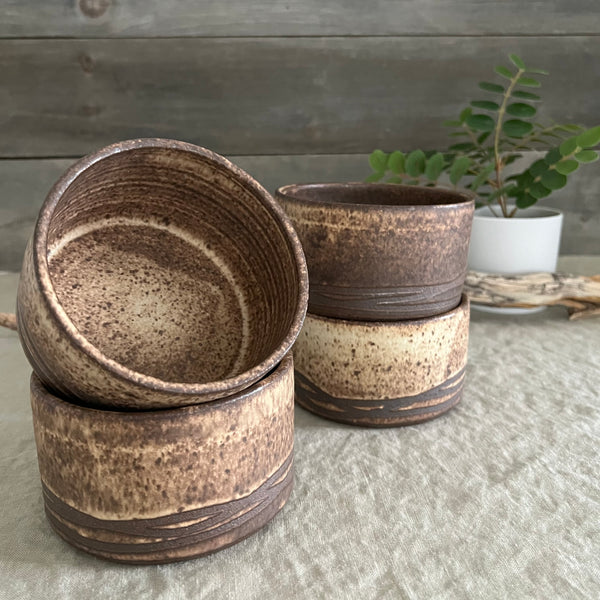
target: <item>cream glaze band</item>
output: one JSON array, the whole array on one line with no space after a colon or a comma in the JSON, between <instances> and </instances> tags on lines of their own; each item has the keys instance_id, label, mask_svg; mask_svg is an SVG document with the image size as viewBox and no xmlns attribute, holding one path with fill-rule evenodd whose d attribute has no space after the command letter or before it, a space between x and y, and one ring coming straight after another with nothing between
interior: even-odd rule
<instances>
[{"instance_id":1,"label":"cream glaze band","mask_svg":"<svg viewBox=\"0 0 600 600\"><path fill-rule=\"evenodd\" d=\"M468 299L464 295L459 306L439 316L416 320L379 323L336 320L309 314L294 347L296 370L296 399L304 407L322 416L344 422L370 426L389 426L409 424L428 420L448 410L461 399L468 345L469 305Z\"/></svg>"}]
</instances>

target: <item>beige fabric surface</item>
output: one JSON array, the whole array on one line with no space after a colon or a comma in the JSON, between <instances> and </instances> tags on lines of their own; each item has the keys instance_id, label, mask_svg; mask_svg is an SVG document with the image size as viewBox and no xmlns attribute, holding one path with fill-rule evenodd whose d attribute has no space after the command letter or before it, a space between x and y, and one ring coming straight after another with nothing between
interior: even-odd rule
<instances>
[{"instance_id":1,"label":"beige fabric surface","mask_svg":"<svg viewBox=\"0 0 600 600\"><path fill-rule=\"evenodd\" d=\"M511 317L473 313L464 401L447 415L429 423L400 429L370 430L335 424L296 408L296 484L287 506L265 529L237 545L208 557L167 566L133 567L108 563L72 549L52 532L44 516L28 397L29 368L14 332L0 329L0 599L160 598L261 599L267 598L432 599L600 598L600 494L598 452L600 428L600 319L569 322L563 309L554 308L537 315ZM13 310L16 275L0 274L0 311ZM600 258L566 260L564 268L600 273Z\"/></svg>"}]
</instances>

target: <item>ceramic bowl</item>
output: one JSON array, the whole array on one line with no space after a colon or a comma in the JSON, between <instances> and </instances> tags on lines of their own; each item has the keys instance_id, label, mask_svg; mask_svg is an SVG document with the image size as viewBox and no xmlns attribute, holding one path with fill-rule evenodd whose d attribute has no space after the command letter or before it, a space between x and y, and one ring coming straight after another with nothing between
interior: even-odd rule
<instances>
[{"instance_id":1,"label":"ceramic bowl","mask_svg":"<svg viewBox=\"0 0 600 600\"><path fill-rule=\"evenodd\" d=\"M282 508L290 493L293 482L293 361L290 353L272 373L249 389L233 397L199 405L168 410L136 412L91 409L65 401L47 391L35 374L31 378L31 398L34 429L46 514L53 529L70 544L89 553L115 561L139 564L178 561L210 553L236 543L264 526Z\"/></svg>"},{"instance_id":2,"label":"ceramic bowl","mask_svg":"<svg viewBox=\"0 0 600 600\"><path fill-rule=\"evenodd\" d=\"M169 140L143 139L114 144L78 162L64 174L47 196L26 252L18 293L18 327L24 349L41 382L62 397L98 406L149 409L189 405L225 397L251 385L276 366L295 341L305 315L308 291L306 267L300 243L281 207L250 176L214 152L189 144Z\"/></svg>"},{"instance_id":3,"label":"ceramic bowl","mask_svg":"<svg viewBox=\"0 0 600 600\"><path fill-rule=\"evenodd\" d=\"M308 314L303 328L294 347L296 370L296 400L303 407L323 417L344 423L375 427L409 425L429 420L446 412L458 403L462 394L467 356L469 316L469 301L464 295L459 306L441 315L424 319L393 322L363 322L334 319Z\"/></svg>"},{"instance_id":4,"label":"ceramic bowl","mask_svg":"<svg viewBox=\"0 0 600 600\"><path fill-rule=\"evenodd\" d=\"M303 245L308 266L310 282L309 313L352 320L394 320L421 318L443 313L458 306L467 269L467 256L475 201L470 195L449 190L389 184L322 184L290 185L279 189L275 196L290 217Z\"/></svg>"}]
</instances>

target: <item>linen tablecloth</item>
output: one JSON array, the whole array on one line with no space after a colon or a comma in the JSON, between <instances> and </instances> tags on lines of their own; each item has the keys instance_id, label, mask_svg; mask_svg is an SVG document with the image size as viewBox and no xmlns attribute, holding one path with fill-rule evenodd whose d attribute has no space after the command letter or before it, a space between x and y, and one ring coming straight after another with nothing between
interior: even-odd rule
<instances>
[{"instance_id":1,"label":"linen tablecloth","mask_svg":"<svg viewBox=\"0 0 600 600\"><path fill-rule=\"evenodd\" d=\"M463 401L446 415L428 423L399 429L369 430L328 422L296 407L295 488L285 508L266 528L235 546L207 557L173 565L134 567L105 562L71 548L53 533L44 516L29 402L29 368L14 331L0 330L0 599L175 598L255 599L274 598L424 599L441 598L591 598L600 598L600 497L598 447L600 428L600 319L569 322L563 309L553 308L536 315L506 317L472 312L468 366ZM0 274L0 311L13 310L17 275ZM600 258L569 258L561 263L566 271L600 272Z\"/></svg>"}]
</instances>

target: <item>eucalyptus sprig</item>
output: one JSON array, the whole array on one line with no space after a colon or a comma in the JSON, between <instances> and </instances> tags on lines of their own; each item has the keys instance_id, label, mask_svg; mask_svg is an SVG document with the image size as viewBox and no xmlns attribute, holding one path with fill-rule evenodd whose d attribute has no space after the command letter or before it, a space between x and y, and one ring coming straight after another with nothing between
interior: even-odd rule
<instances>
[{"instance_id":1,"label":"eucalyptus sprig","mask_svg":"<svg viewBox=\"0 0 600 600\"><path fill-rule=\"evenodd\" d=\"M486 81L479 82L479 89L487 93L485 97L470 102L457 119L443 122L451 130L450 137L464 139L451 145L443 152L427 152L414 150L406 154L399 151L388 153L376 149L368 159L373 172L366 181L379 181L387 177L387 182L414 185L437 186L441 177L447 179L453 187L463 186L477 193L483 203L488 205L495 215L493 206L498 206L503 217L513 217L517 209L526 208L566 185L569 176L582 164L596 161L600 157L593 148L600 143L600 126L587 129L575 124L543 124L535 120L537 113L536 105L542 98L531 90L542 87L538 75L548 75L545 70L527 67L521 57L510 53L510 67L503 65L495 67L495 73L502 79L502 83ZM506 176L504 169L522 156L523 151L547 151L544 156L519 173ZM509 210L509 199L516 207Z\"/></svg>"}]
</instances>

